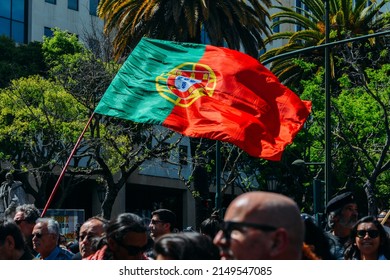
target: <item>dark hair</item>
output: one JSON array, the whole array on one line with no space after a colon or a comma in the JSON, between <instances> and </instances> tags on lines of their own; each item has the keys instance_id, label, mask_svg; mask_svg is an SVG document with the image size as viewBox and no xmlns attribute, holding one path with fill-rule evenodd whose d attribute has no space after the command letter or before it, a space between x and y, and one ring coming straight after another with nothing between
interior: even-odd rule
<instances>
[{"instance_id":1,"label":"dark hair","mask_svg":"<svg viewBox=\"0 0 390 280\"><path fill-rule=\"evenodd\" d=\"M23 204L16 207L16 212L23 212L24 214L24 218L27 223L32 224L36 223L37 219L40 218L40 212L37 207L33 204Z\"/></svg>"},{"instance_id":2,"label":"dark hair","mask_svg":"<svg viewBox=\"0 0 390 280\"><path fill-rule=\"evenodd\" d=\"M360 224L365 223L371 223L375 225L379 232L380 244L378 250L378 255L385 255L386 259L390 259L390 241L386 232L382 224L373 216L365 216L356 222L352 229L348 240L345 246L344 258L348 260L355 259L361 259L360 251L355 243L355 239L357 235L357 229Z\"/></svg>"},{"instance_id":3,"label":"dark hair","mask_svg":"<svg viewBox=\"0 0 390 280\"><path fill-rule=\"evenodd\" d=\"M305 233L304 242L308 245L314 246L314 252L320 259L327 260L333 260L337 258L332 254L331 249L331 245L330 240L326 232L319 226L314 218L310 215L303 213L301 216L304 222L305 228Z\"/></svg>"},{"instance_id":4,"label":"dark hair","mask_svg":"<svg viewBox=\"0 0 390 280\"><path fill-rule=\"evenodd\" d=\"M157 215L161 221L165 222L170 224L170 229L172 232L176 225L176 217L175 213L170 210L166 209L160 209L156 210L151 213L152 217L155 215Z\"/></svg>"},{"instance_id":5,"label":"dark hair","mask_svg":"<svg viewBox=\"0 0 390 280\"><path fill-rule=\"evenodd\" d=\"M11 235L13 237L15 244L15 249L19 250L24 249L25 245L24 239L22 233L20 229L14 222L7 221L4 221L0 222L0 245L4 245L5 240L7 236Z\"/></svg>"},{"instance_id":6,"label":"dark hair","mask_svg":"<svg viewBox=\"0 0 390 280\"><path fill-rule=\"evenodd\" d=\"M219 252L218 248L214 245L210 237L204 235L197 232L181 232L179 233L172 233L166 234L162 236L157 239L154 245L154 249L155 255L162 255L171 259L176 260L219 260Z\"/></svg>"},{"instance_id":7,"label":"dark hair","mask_svg":"<svg viewBox=\"0 0 390 280\"><path fill-rule=\"evenodd\" d=\"M122 242L124 236L129 232L133 232L142 233L148 231L144 224L142 218L135 214L131 213L123 213L118 215L116 219L112 220L109 224L106 231L107 238L111 238L118 242Z\"/></svg>"},{"instance_id":8,"label":"dark hair","mask_svg":"<svg viewBox=\"0 0 390 280\"><path fill-rule=\"evenodd\" d=\"M220 227L222 220L220 219L218 211L216 211L212 213L210 217L203 221L200 225L200 231L201 233L209 236L213 239L216 235L220 229Z\"/></svg>"}]
</instances>

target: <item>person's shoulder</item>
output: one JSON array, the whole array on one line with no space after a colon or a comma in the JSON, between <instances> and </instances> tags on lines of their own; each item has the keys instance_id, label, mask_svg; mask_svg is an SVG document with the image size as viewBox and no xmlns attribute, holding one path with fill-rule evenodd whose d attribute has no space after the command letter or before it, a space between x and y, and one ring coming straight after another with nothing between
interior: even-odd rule
<instances>
[{"instance_id":1,"label":"person's shoulder","mask_svg":"<svg viewBox=\"0 0 390 280\"><path fill-rule=\"evenodd\" d=\"M74 254L68 250L59 247L59 249L58 253L56 257L57 260L71 260L73 258Z\"/></svg>"}]
</instances>

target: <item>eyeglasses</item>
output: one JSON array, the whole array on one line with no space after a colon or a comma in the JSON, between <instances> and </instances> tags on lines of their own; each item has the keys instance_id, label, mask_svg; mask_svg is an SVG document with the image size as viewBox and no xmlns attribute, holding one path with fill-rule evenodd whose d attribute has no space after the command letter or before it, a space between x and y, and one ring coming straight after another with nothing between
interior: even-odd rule
<instances>
[{"instance_id":1,"label":"eyeglasses","mask_svg":"<svg viewBox=\"0 0 390 280\"><path fill-rule=\"evenodd\" d=\"M229 242L231 238L231 234L233 230L241 230L246 227L253 228L259 230L265 231L267 232L274 231L278 228L273 226L260 224L244 222L233 222L229 221L225 222L224 220L221 225L221 229L227 242Z\"/></svg>"},{"instance_id":2,"label":"eyeglasses","mask_svg":"<svg viewBox=\"0 0 390 280\"><path fill-rule=\"evenodd\" d=\"M123 243L118 242L119 245L127 250L128 255L135 256L141 253L146 251L147 250L147 246L146 245L142 247L135 246L122 244Z\"/></svg>"},{"instance_id":3,"label":"eyeglasses","mask_svg":"<svg viewBox=\"0 0 390 280\"><path fill-rule=\"evenodd\" d=\"M41 233L36 233L34 234L33 232L32 237L32 238L36 237L37 238L42 238L43 235L46 235Z\"/></svg>"},{"instance_id":4,"label":"eyeglasses","mask_svg":"<svg viewBox=\"0 0 390 280\"><path fill-rule=\"evenodd\" d=\"M14 222L18 225L20 225L23 221L27 221L24 219L20 219L22 220L14 220Z\"/></svg>"},{"instance_id":5,"label":"eyeglasses","mask_svg":"<svg viewBox=\"0 0 390 280\"><path fill-rule=\"evenodd\" d=\"M379 231L377 230L358 230L356 236L360 238L364 238L366 235L367 233L370 238L377 238L379 235Z\"/></svg>"},{"instance_id":6,"label":"eyeglasses","mask_svg":"<svg viewBox=\"0 0 390 280\"><path fill-rule=\"evenodd\" d=\"M152 220L151 219L150 224L156 225L154 224L162 223L166 223L166 222L159 220Z\"/></svg>"}]
</instances>

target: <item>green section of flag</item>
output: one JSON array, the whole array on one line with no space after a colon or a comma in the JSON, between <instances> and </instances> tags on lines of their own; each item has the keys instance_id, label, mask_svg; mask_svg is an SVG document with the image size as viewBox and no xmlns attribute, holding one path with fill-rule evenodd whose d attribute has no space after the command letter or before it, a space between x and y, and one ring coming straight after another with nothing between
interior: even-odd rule
<instances>
[{"instance_id":1,"label":"green section of flag","mask_svg":"<svg viewBox=\"0 0 390 280\"><path fill-rule=\"evenodd\" d=\"M198 62L203 55L205 50L205 45L170 42L145 38L143 38L136 47L120 69L105 93L95 110L96 113L130 120L135 122L161 124L171 112L175 105L160 95L156 88L156 77L169 72L178 66L185 62ZM164 86L165 80L159 78L159 83ZM191 48L185 47L191 44Z\"/></svg>"}]
</instances>

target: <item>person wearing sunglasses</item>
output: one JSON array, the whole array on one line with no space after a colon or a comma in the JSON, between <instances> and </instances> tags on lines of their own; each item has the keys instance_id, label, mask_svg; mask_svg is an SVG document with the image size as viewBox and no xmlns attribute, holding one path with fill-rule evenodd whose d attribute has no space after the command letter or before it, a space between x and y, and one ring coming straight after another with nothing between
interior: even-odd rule
<instances>
[{"instance_id":1,"label":"person wearing sunglasses","mask_svg":"<svg viewBox=\"0 0 390 280\"><path fill-rule=\"evenodd\" d=\"M175 231L176 221L176 215L173 211L166 209L157 209L151 213L151 219L148 227L150 234L150 238L149 242L151 246L147 250L146 254L149 259L155 259L155 257L153 249L153 245L156 240L163 235L171 233Z\"/></svg>"},{"instance_id":2,"label":"person wearing sunglasses","mask_svg":"<svg viewBox=\"0 0 390 280\"><path fill-rule=\"evenodd\" d=\"M344 253L344 258L348 260L386 260L390 259L390 244L388 236L386 232L381 224L375 217L371 216L366 216L357 221L357 223L353 227L349 239L346 244L346 247Z\"/></svg>"},{"instance_id":3,"label":"person wearing sunglasses","mask_svg":"<svg viewBox=\"0 0 390 280\"><path fill-rule=\"evenodd\" d=\"M17 224L21 231L24 237L27 246L30 252L35 256L39 253L33 249L32 238L32 232L37 220L40 216L40 212L36 207L34 204L22 204L24 205L17 206L14 218L13 218L15 223Z\"/></svg>"},{"instance_id":4,"label":"person wearing sunglasses","mask_svg":"<svg viewBox=\"0 0 390 280\"><path fill-rule=\"evenodd\" d=\"M82 260L146 260L145 252L147 248L148 239L147 234L147 229L143 222L143 219L137 215L132 213L122 213L109 223L106 232L106 236L98 242L98 249L95 253L88 257Z\"/></svg>"},{"instance_id":5,"label":"person wearing sunglasses","mask_svg":"<svg viewBox=\"0 0 390 280\"><path fill-rule=\"evenodd\" d=\"M36 224L33 229L32 235L32 239L33 245L34 250L38 252L36 259L45 260L71 260L74 254L67 250L60 247L59 245L60 229L59 225L57 221L51 218L40 218L36 220Z\"/></svg>"},{"instance_id":6,"label":"person wearing sunglasses","mask_svg":"<svg viewBox=\"0 0 390 280\"><path fill-rule=\"evenodd\" d=\"M304 237L304 227L297 204L291 199L286 196L277 193L256 191L242 194L235 198L228 207L221 226L221 230L217 234L214 239L214 244L219 247L221 260L229 259L248 260L252 259L265 260L276 260L280 259L285 260L296 259L298 260L302 258L302 249Z\"/></svg>"}]
</instances>

